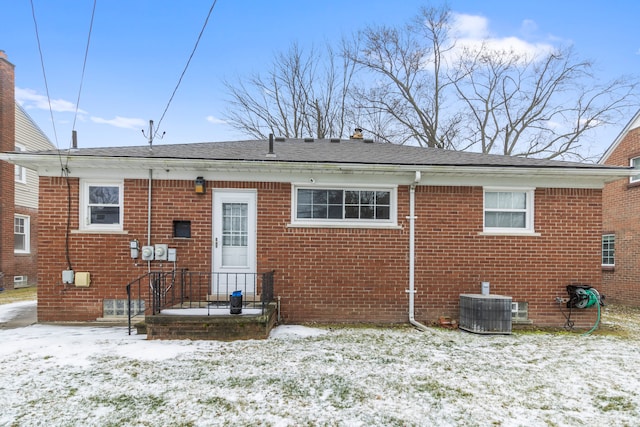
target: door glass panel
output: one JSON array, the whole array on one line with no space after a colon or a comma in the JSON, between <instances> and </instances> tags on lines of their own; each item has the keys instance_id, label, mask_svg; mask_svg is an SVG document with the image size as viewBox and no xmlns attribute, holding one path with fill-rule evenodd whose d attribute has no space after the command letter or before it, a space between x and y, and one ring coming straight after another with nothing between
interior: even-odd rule
<instances>
[{"instance_id":1,"label":"door glass panel","mask_svg":"<svg viewBox=\"0 0 640 427\"><path fill-rule=\"evenodd\" d=\"M248 203L223 203L222 206L222 259L222 266L247 266L248 260Z\"/></svg>"}]
</instances>

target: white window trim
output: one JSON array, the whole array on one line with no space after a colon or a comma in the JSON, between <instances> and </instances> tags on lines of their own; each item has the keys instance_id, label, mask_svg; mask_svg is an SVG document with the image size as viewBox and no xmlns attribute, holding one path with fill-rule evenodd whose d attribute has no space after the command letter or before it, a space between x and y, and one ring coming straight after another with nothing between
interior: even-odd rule
<instances>
[{"instance_id":1,"label":"white window trim","mask_svg":"<svg viewBox=\"0 0 640 427\"><path fill-rule=\"evenodd\" d=\"M604 252L603 254L604 249L602 246L605 236L612 236L613 238L614 248L614 252L613 256L614 262L613 264L609 264L601 263L602 267L615 267L615 234L613 233L602 234L601 247L601 261L604 257Z\"/></svg>"},{"instance_id":2,"label":"white window trim","mask_svg":"<svg viewBox=\"0 0 640 427\"><path fill-rule=\"evenodd\" d=\"M21 254L30 254L30 242L31 238L30 225L30 216L25 215L15 214L14 217L14 228L15 226L15 218L22 218L24 221L24 225L25 233L24 231L25 241L25 248L21 250L14 249L14 253ZM15 228L14 230L14 236L15 234Z\"/></svg>"},{"instance_id":3,"label":"white window trim","mask_svg":"<svg viewBox=\"0 0 640 427\"><path fill-rule=\"evenodd\" d=\"M397 221L397 186L373 185L368 184L362 185L349 184L341 185L324 185L320 184L316 185L310 185L307 183L293 183L291 187L291 221L288 227L329 228L399 228ZM297 194L299 189L357 190L380 191L386 191L390 192L390 218L387 220L356 220L334 219L297 219Z\"/></svg>"},{"instance_id":4,"label":"white window trim","mask_svg":"<svg viewBox=\"0 0 640 427\"><path fill-rule=\"evenodd\" d=\"M640 156L636 156L638 157L631 158L629 161L629 163L630 167L639 172L639 174L638 175L630 176L629 179L629 183L633 183L640 182L640 171L639 169L634 168L634 160L639 159L640 159Z\"/></svg>"},{"instance_id":5,"label":"white window trim","mask_svg":"<svg viewBox=\"0 0 640 427\"><path fill-rule=\"evenodd\" d=\"M15 182L18 183L26 184L27 183L26 170L23 166L15 165L15 170L14 174L15 178ZM16 144L15 147L15 151L19 152L26 151L26 147L20 144Z\"/></svg>"},{"instance_id":6,"label":"white window trim","mask_svg":"<svg viewBox=\"0 0 640 427\"><path fill-rule=\"evenodd\" d=\"M87 231L109 231L118 232L123 230L124 206L124 186L122 180L95 180L80 180L79 220L80 230ZM88 204L89 198L88 190L91 185L96 186L115 186L119 187L119 224L90 224Z\"/></svg>"},{"instance_id":7,"label":"white window trim","mask_svg":"<svg viewBox=\"0 0 640 427\"><path fill-rule=\"evenodd\" d=\"M483 209L482 214L483 228L483 232L479 233L481 235L516 235L539 236L541 234L535 232L534 218L535 206L535 187L483 187ZM526 197L526 207L527 205L525 216L526 227L522 228L496 227L488 227L485 225L486 197L486 192L524 192Z\"/></svg>"}]
</instances>

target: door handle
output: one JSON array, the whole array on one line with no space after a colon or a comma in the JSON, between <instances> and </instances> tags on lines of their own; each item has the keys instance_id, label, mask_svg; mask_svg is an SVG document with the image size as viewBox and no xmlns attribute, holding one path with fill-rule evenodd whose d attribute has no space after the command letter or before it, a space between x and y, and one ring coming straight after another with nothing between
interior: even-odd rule
<instances>
[{"instance_id":1,"label":"door handle","mask_svg":"<svg viewBox=\"0 0 640 427\"><path fill-rule=\"evenodd\" d=\"M215 248L219 247L218 246L218 239L216 236L215 241Z\"/></svg>"}]
</instances>

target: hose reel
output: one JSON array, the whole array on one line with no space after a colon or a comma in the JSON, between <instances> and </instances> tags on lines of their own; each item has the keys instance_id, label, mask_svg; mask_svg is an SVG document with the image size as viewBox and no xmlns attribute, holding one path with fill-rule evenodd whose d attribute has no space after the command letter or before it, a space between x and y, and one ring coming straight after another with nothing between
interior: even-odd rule
<instances>
[{"instance_id":1,"label":"hose reel","mask_svg":"<svg viewBox=\"0 0 640 427\"><path fill-rule=\"evenodd\" d=\"M565 317L567 321L564 328L569 330L573 329L574 323L571 319L572 308L583 309L591 307L595 305L597 308L597 320L593 327L583 335L587 335L594 331L598 326L600 321L601 313L600 307L605 305L604 300L605 296L600 294L596 289L588 285L568 285L566 288L569 298L566 304L567 308L569 308L569 315Z\"/></svg>"},{"instance_id":2,"label":"hose reel","mask_svg":"<svg viewBox=\"0 0 640 427\"><path fill-rule=\"evenodd\" d=\"M583 285L569 285L566 287L569 295L569 300L567 303L567 308L576 308L583 309L591 307L597 304L604 306L603 299L594 287Z\"/></svg>"}]
</instances>

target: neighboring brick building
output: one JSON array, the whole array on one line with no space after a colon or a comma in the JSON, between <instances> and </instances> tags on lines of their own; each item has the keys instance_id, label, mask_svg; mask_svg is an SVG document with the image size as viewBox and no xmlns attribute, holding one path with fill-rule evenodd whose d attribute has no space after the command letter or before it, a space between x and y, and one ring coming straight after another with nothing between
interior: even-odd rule
<instances>
[{"instance_id":1,"label":"neighboring brick building","mask_svg":"<svg viewBox=\"0 0 640 427\"><path fill-rule=\"evenodd\" d=\"M30 286L37 284L37 259L38 247L37 242L39 181L37 173L31 170L0 161L0 173L1 177L0 194L0 272L2 276L0 287L8 288ZM54 148L45 135L22 108L15 101L15 88L14 65L9 62L4 52L0 50L0 151L23 151L46 150Z\"/></svg>"},{"instance_id":2,"label":"neighboring brick building","mask_svg":"<svg viewBox=\"0 0 640 427\"><path fill-rule=\"evenodd\" d=\"M602 228L603 252L603 289L609 301L636 306L640 306L640 176L634 176L621 179L607 184L603 191L603 224ZM606 165L629 166L640 170L640 110L618 136L602 157L599 164Z\"/></svg>"},{"instance_id":3,"label":"neighboring brick building","mask_svg":"<svg viewBox=\"0 0 640 427\"><path fill-rule=\"evenodd\" d=\"M280 298L283 321L406 323L408 317L423 323L436 322L440 316L458 317L460 293L480 293L481 282L490 282L491 293L512 296L519 318L540 326L564 326L565 320L558 298L567 298L566 284L601 285L600 244L602 217L601 190L604 183L629 175L627 168L489 155L375 143L369 140L293 140L278 138L271 144L266 140L136 147L0 154L1 159L40 171L40 249L38 315L40 321L93 320L104 315L106 301L126 299L125 285L149 270L171 268L170 262L131 259L130 241L164 245L177 251L177 266L195 272L275 271L275 294ZM87 288L62 282L62 270L91 273ZM574 313L575 325L592 326L597 311L584 310ZM68 178L61 174L61 160L68 168Z\"/></svg>"}]
</instances>

